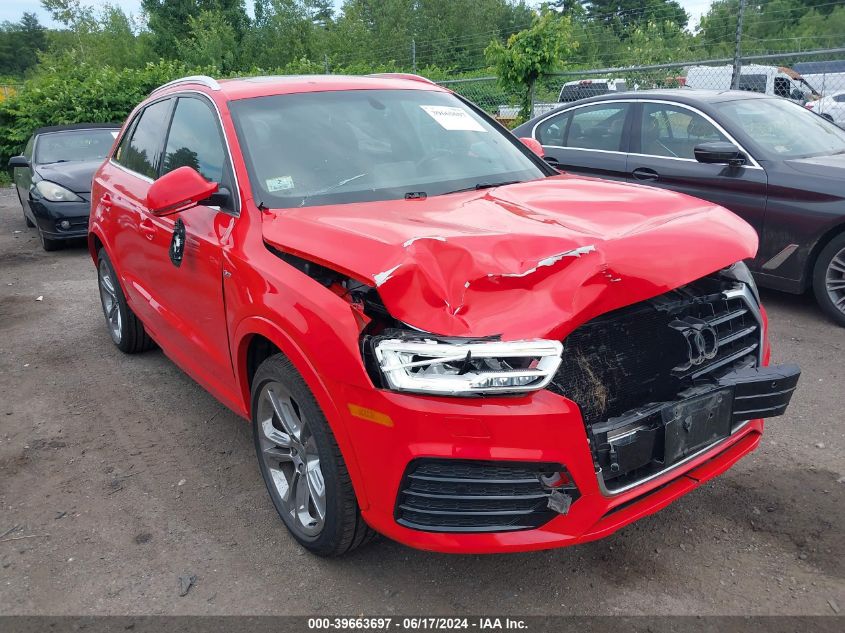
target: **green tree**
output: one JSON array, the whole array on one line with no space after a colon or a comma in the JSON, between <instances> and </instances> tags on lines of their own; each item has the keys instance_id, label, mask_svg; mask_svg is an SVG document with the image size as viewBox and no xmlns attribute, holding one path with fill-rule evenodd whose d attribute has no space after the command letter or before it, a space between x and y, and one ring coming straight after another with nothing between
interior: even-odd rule
<instances>
[{"instance_id":1,"label":"green tree","mask_svg":"<svg viewBox=\"0 0 845 633\"><path fill-rule=\"evenodd\" d=\"M272 68L286 65L294 60L318 55L315 44L317 32L322 28L315 21L330 19L319 6L315 11L313 3L301 0L255 0L255 18L251 27L242 44L244 59L248 64L262 68Z\"/></svg>"},{"instance_id":2,"label":"green tree","mask_svg":"<svg viewBox=\"0 0 845 633\"><path fill-rule=\"evenodd\" d=\"M237 35L234 28L221 11L205 10L194 16L188 16L188 33L186 38L179 42L177 46L181 59L191 66L212 66L225 73L236 70Z\"/></svg>"},{"instance_id":3,"label":"green tree","mask_svg":"<svg viewBox=\"0 0 845 633\"><path fill-rule=\"evenodd\" d=\"M627 30L631 27L653 22L657 23L668 21L677 25L682 29L686 27L689 17L681 5L675 0L586 0L583 4L587 10L587 14L591 20L611 26L619 32Z\"/></svg>"},{"instance_id":4,"label":"green tree","mask_svg":"<svg viewBox=\"0 0 845 633\"><path fill-rule=\"evenodd\" d=\"M679 25L669 20L660 22L654 21L638 25L632 28L625 42L625 47L628 59L636 60L638 65L646 65L688 60L690 55L689 48L691 38Z\"/></svg>"},{"instance_id":5,"label":"green tree","mask_svg":"<svg viewBox=\"0 0 845 633\"><path fill-rule=\"evenodd\" d=\"M563 62L578 45L571 38L572 30L571 21L568 16L561 16L552 11L546 11L536 17L531 27L510 36L505 46L496 39L484 50L488 60L495 66L502 88L521 93L519 118L530 118L533 102L532 89L538 78L559 68Z\"/></svg>"},{"instance_id":6,"label":"green tree","mask_svg":"<svg viewBox=\"0 0 845 633\"><path fill-rule=\"evenodd\" d=\"M42 0L42 5L49 10L53 18L68 28L61 30L48 32L49 50L55 54L74 51L79 60L96 64L107 64L117 67L141 67L151 57L148 44L148 34L137 35L139 28L131 16L127 15L120 7L107 3L101 4L99 10L83 4L78 0Z\"/></svg>"},{"instance_id":7,"label":"green tree","mask_svg":"<svg viewBox=\"0 0 845 633\"><path fill-rule=\"evenodd\" d=\"M743 23L742 49L744 53L758 53L801 50L822 47L837 47L845 45L845 31L842 27L843 6L817 0L769 0L764 3L746 5ZM710 56L725 56L733 53L739 0L716 0L702 18L697 39Z\"/></svg>"},{"instance_id":8,"label":"green tree","mask_svg":"<svg viewBox=\"0 0 845 633\"><path fill-rule=\"evenodd\" d=\"M249 27L250 22L245 9L244 0L142 0L142 8L147 16L149 29L153 35L153 48L158 55L167 59L175 59L180 53L180 44L191 35L191 17L196 19L204 12L219 12L234 34L238 44Z\"/></svg>"},{"instance_id":9,"label":"green tree","mask_svg":"<svg viewBox=\"0 0 845 633\"><path fill-rule=\"evenodd\" d=\"M451 0L418 0L414 7L411 24L411 36L416 42L416 57L418 66L429 64L456 69L473 69L486 64L482 49L492 37L503 39L531 24L534 13L525 2L508 2L504 0L475 0L471 2Z\"/></svg>"},{"instance_id":10,"label":"green tree","mask_svg":"<svg viewBox=\"0 0 845 633\"><path fill-rule=\"evenodd\" d=\"M39 22L36 16L31 13L24 13L20 21L16 23L4 22L0 27L0 75L21 76L36 64L38 53L45 50L47 46L46 30Z\"/></svg>"}]
</instances>

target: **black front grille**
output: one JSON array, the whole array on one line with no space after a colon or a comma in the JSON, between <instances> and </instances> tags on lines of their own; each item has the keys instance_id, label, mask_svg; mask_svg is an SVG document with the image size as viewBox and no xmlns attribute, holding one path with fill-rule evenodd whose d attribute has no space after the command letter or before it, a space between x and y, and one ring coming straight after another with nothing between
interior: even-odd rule
<instances>
[{"instance_id":1,"label":"black front grille","mask_svg":"<svg viewBox=\"0 0 845 633\"><path fill-rule=\"evenodd\" d=\"M589 436L593 439L592 426L618 417L649 404L676 400L687 389L713 381L731 369L756 365L760 342L759 323L748 302L725 281L708 277L660 296L595 318L573 331L563 342L562 364L548 388L578 403ZM702 321L715 330L719 343L715 356L697 365L690 365L690 353L684 336L673 326L684 320L688 322ZM593 455L598 465L600 447L592 442Z\"/></svg>"},{"instance_id":2,"label":"black front grille","mask_svg":"<svg viewBox=\"0 0 845 633\"><path fill-rule=\"evenodd\" d=\"M683 390L718 373L720 369L751 362L756 358L760 337L758 321L742 297L725 298L713 280L703 280L644 302L605 314L577 328L563 342L562 364L548 388L578 403L586 425L607 420L649 403L673 400ZM685 339L669 324L686 317L702 319L714 327L719 338L719 348L716 357L699 365L688 368L688 353Z\"/></svg>"},{"instance_id":3,"label":"black front grille","mask_svg":"<svg viewBox=\"0 0 845 633\"><path fill-rule=\"evenodd\" d=\"M574 501L578 493L564 469L560 465L441 459L417 459L410 464L402 481L396 507L396 519L399 524L418 530L443 532L482 532L509 531L537 528L552 519L557 513L547 507L552 487L569 495Z\"/></svg>"}]
</instances>

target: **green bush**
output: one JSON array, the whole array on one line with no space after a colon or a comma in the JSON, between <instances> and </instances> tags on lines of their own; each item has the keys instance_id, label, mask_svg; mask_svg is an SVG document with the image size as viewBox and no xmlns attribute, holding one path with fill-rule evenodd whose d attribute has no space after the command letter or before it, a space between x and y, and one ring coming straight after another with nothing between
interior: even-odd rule
<instances>
[{"instance_id":1,"label":"green bush","mask_svg":"<svg viewBox=\"0 0 845 633\"><path fill-rule=\"evenodd\" d=\"M70 52L60 56L44 56L34 73L16 92L0 104L0 163L5 165L9 157L20 153L31 134L37 127L85 122L103 123L107 122L122 123L134 107L155 88L175 78L197 74L222 76L214 67L194 68L177 61L163 61L149 63L143 68L117 68L87 63ZM325 63L302 58L277 69L254 69L236 74L243 76L274 74L320 74L325 72ZM365 74L377 72L395 72L400 69L393 63L376 65L356 64L344 67L331 67L331 72L339 74ZM457 75L436 67L420 68L420 74L436 79L476 76L490 73L488 69ZM505 92L491 83L486 89L492 92L489 99L481 99L496 105L503 102ZM479 95L467 94L470 99Z\"/></svg>"},{"instance_id":2,"label":"green bush","mask_svg":"<svg viewBox=\"0 0 845 633\"><path fill-rule=\"evenodd\" d=\"M33 130L41 126L91 122L123 122L131 110L156 87L175 78L199 72L188 68L179 62L167 61L151 63L140 69L117 69L107 66L95 66L78 62L71 54L43 60L35 74L25 82L18 92L0 104L0 160L4 165L10 156L20 153ZM213 69L203 69L212 73Z\"/></svg>"}]
</instances>

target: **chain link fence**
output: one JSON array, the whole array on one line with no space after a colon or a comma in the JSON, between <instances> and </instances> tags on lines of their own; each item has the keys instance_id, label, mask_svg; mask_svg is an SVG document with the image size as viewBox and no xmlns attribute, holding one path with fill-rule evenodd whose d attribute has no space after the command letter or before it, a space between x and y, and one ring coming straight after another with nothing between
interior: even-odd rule
<instances>
[{"instance_id":1,"label":"chain link fence","mask_svg":"<svg viewBox=\"0 0 845 633\"><path fill-rule=\"evenodd\" d=\"M533 88L533 116L540 115L564 103L611 92L666 88L724 90L735 89L752 91L789 99L801 104L845 128L845 47L800 52L749 55L738 58L712 59L628 67L570 70L540 77ZM437 82L464 96L507 125L517 122L519 94L503 90L495 76L450 80Z\"/></svg>"},{"instance_id":2,"label":"chain link fence","mask_svg":"<svg viewBox=\"0 0 845 633\"><path fill-rule=\"evenodd\" d=\"M495 75L475 78L469 78L441 81L437 83L459 94L494 116L505 124L509 124L516 120L519 110L519 94L503 89Z\"/></svg>"}]
</instances>

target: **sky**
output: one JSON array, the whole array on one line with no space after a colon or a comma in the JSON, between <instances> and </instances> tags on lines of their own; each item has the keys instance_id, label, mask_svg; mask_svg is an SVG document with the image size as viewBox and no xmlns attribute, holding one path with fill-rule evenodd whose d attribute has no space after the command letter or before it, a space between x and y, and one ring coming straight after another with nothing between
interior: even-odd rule
<instances>
[{"instance_id":1,"label":"sky","mask_svg":"<svg viewBox=\"0 0 845 633\"><path fill-rule=\"evenodd\" d=\"M55 26L48 14L41 6L40 0L0 0L0 22L7 21L18 22L25 11L35 13L43 24L50 26ZM712 0L678 0L691 16L690 26L696 26L700 18L706 11ZM111 4L119 6L129 13L140 13L141 0L107 0ZM99 4L98 0L87 0L87 4ZM340 5L341 1L337 0L335 5ZM252 5L249 0L245 4Z\"/></svg>"}]
</instances>

